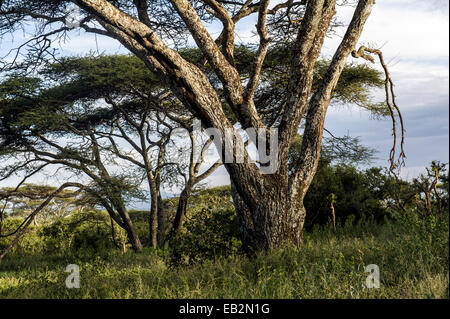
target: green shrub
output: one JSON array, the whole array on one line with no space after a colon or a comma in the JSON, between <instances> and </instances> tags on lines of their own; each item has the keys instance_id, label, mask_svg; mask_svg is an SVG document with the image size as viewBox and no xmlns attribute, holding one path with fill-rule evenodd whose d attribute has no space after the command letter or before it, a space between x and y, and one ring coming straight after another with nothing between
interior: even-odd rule
<instances>
[{"instance_id":1,"label":"green shrub","mask_svg":"<svg viewBox=\"0 0 450 319\"><path fill-rule=\"evenodd\" d=\"M381 222L390 213L385 204L385 199L392 198L391 189L394 179L382 173L381 169L375 168L365 171L359 171L355 167L343 165L332 166L326 163L321 163L309 190L306 195L304 203L307 212L305 224L306 229L311 229L312 225L328 223L331 216L330 199L331 194L334 194L335 201L334 204L336 218L344 221L348 217L353 215L355 221L363 217L372 217Z\"/></svg>"},{"instance_id":2,"label":"green shrub","mask_svg":"<svg viewBox=\"0 0 450 319\"><path fill-rule=\"evenodd\" d=\"M94 252L110 249L115 246L112 241L110 219L106 212L90 211L88 212L78 213L74 214L67 218L59 219L48 225L41 228L40 232L46 252L50 253L68 250L75 251L88 250ZM121 242L124 240L122 231L115 225L116 239Z\"/></svg>"},{"instance_id":3,"label":"green shrub","mask_svg":"<svg viewBox=\"0 0 450 319\"><path fill-rule=\"evenodd\" d=\"M190 263L215 259L221 257L232 255L236 253L240 250L241 246L236 222L235 211L230 209L226 210L210 210L205 208L195 213L185 222L185 232L181 234L171 242L174 256L178 261L182 261Z\"/></svg>"},{"instance_id":4,"label":"green shrub","mask_svg":"<svg viewBox=\"0 0 450 319\"><path fill-rule=\"evenodd\" d=\"M39 228L31 224L27 229L25 234L21 236L18 242L12 249L8 254L18 256L22 256L35 254L41 252L43 248L42 242L37 230ZM4 220L2 224L2 235L9 234L17 230L17 229L24 221L24 219L20 217L11 217ZM0 252L4 251L11 243L14 239L15 235L7 237L0 237Z\"/></svg>"}]
</instances>

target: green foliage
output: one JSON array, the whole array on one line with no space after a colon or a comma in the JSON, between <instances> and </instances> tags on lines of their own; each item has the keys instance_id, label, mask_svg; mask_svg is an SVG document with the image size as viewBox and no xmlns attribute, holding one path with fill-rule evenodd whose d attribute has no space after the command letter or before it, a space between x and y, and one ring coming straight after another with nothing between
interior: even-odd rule
<instances>
[{"instance_id":1,"label":"green foliage","mask_svg":"<svg viewBox=\"0 0 450 319\"><path fill-rule=\"evenodd\" d=\"M371 95L371 89L380 88L384 85L384 81L381 76L381 72L372 68L372 67L367 64L348 63L343 70L333 94L332 98L334 102L342 105L347 104L354 104L361 108L368 110L376 118L387 116L390 114L388 108L384 102L374 102ZM324 76L329 64L329 61L319 60L316 65L316 79L317 83Z\"/></svg>"},{"instance_id":2,"label":"green foliage","mask_svg":"<svg viewBox=\"0 0 450 319\"><path fill-rule=\"evenodd\" d=\"M212 210L202 209L189 218L184 225L186 232L178 236L172 243L174 262L179 263L194 263L202 261L212 260L238 252L241 247L241 243L237 229L235 214L235 210Z\"/></svg>"},{"instance_id":3,"label":"green foliage","mask_svg":"<svg viewBox=\"0 0 450 319\"><path fill-rule=\"evenodd\" d=\"M229 187L220 187L215 189L199 191L192 199L184 231L163 250L145 250L139 254L121 252L113 246L109 236L109 220L105 213L84 213L57 220L49 226L32 227L10 254L0 264L0 297L16 298L265 298L448 298L449 262L449 218L447 210L441 222L436 214L424 219L411 206L377 222L375 214L350 215L334 228L331 223L316 224L303 234L305 243L301 249L284 247L267 254L263 252L250 259L240 252ZM373 187L371 196L388 199L395 184L392 178L375 168L362 172L346 166L326 166L325 177L318 186L332 184L338 191L342 188L351 191L347 198L343 192L330 192L324 201L329 206L329 196L336 193L334 198L337 214L352 196L361 201L360 205L370 208L371 202L365 203L358 192L353 194L351 185L365 183ZM74 263L81 267L81 289L65 289L66 265ZM376 263L380 269L381 288L377 289L364 288L366 276L365 266ZM147 212L129 212L139 231L140 224L148 232L146 221ZM20 224L21 219L7 218L3 227L11 231ZM0 245L3 249L10 239L1 238ZM330 217L329 207L325 213Z\"/></svg>"},{"instance_id":4,"label":"green foliage","mask_svg":"<svg viewBox=\"0 0 450 319\"><path fill-rule=\"evenodd\" d=\"M352 137L347 135L342 137L323 137L322 146L320 157L322 164L347 165L358 167L357 166L370 164L374 157L375 150L367 147L361 144L358 137ZM288 160L288 168L290 172L294 171L297 162L300 157L301 152L302 138L301 134L297 134L293 141L289 150Z\"/></svg>"},{"instance_id":5,"label":"green foliage","mask_svg":"<svg viewBox=\"0 0 450 319\"><path fill-rule=\"evenodd\" d=\"M16 217L26 217L38 207L51 194L58 189L54 186L25 183L17 189L14 187L8 187L0 188L0 197L2 200L3 209L2 209L5 216ZM75 191L65 189L62 191L51 200L40 212L34 219L35 223L39 224L48 222L55 218L69 215L76 209L82 206L79 196L80 194Z\"/></svg>"},{"instance_id":6,"label":"green foliage","mask_svg":"<svg viewBox=\"0 0 450 319\"><path fill-rule=\"evenodd\" d=\"M159 79L145 67L145 64L138 58L133 55L99 55L101 56L69 57L61 59L56 63L46 66L41 73L44 76L59 83L61 90L70 90L75 94L74 97L85 92L85 98L91 98L95 99L110 94L126 94L130 92L130 82L138 89L160 85Z\"/></svg>"},{"instance_id":7,"label":"green foliage","mask_svg":"<svg viewBox=\"0 0 450 319\"><path fill-rule=\"evenodd\" d=\"M322 162L318 170L304 201L307 214L305 225L308 228L315 224L325 224L331 219L330 201L326 199L333 193L335 197L334 205L336 214L336 219L344 222L346 218L352 215L356 218L367 217L371 217L381 221L389 212L384 202L386 193L384 189L375 190L369 180L371 177L370 172L362 172L353 167L344 165L332 166Z\"/></svg>"},{"instance_id":8,"label":"green foliage","mask_svg":"<svg viewBox=\"0 0 450 319\"><path fill-rule=\"evenodd\" d=\"M171 248L173 251L173 262L178 263L193 263L207 260L211 260L232 254L240 251L241 244L237 227L236 216L231 198L230 186L224 186L202 191L191 197L183 232L171 240Z\"/></svg>"},{"instance_id":9,"label":"green foliage","mask_svg":"<svg viewBox=\"0 0 450 319\"><path fill-rule=\"evenodd\" d=\"M332 101L335 105L352 104L369 111L376 118L389 115L389 111L384 102L375 102L370 92L385 85L382 77L382 73L367 64L347 63L344 68L332 96ZM269 104L276 105L282 98L290 76L289 72L292 50L289 46L275 46L269 49L263 65L262 76L262 81L267 84L263 90L257 93L264 108L265 106L264 100L270 101ZM330 61L322 59L317 61L314 71L314 75L313 92L317 89L328 68ZM237 50L237 55L242 56L245 62L242 66L241 73L246 74L249 72L251 64L251 58L256 53L248 48Z\"/></svg>"},{"instance_id":10,"label":"green foliage","mask_svg":"<svg viewBox=\"0 0 450 319\"><path fill-rule=\"evenodd\" d=\"M382 77L382 73L367 64L347 63L344 68L333 95L333 102L336 104L352 104L370 111L373 116L377 118L389 115L389 111L384 102L374 102L371 94L371 90L382 87L384 84ZM262 85L256 93L256 106L261 109L269 108L270 109L284 101L285 88L288 82L290 76L289 72L292 50L287 45L277 45L271 47L268 52L264 61L261 76L261 81ZM235 46L234 54L235 60L235 65L240 75L244 78L249 76L257 50L255 47L247 45ZM210 69L208 64L204 65L203 55L199 49L195 48L185 48L178 50L184 58L205 70L206 74L209 74L210 80L220 93L220 84L217 78ZM328 68L330 61L324 60L319 60L315 66L313 90L317 89L320 82ZM224 109L226 114L233 122L236 120L234 115L227 104L224 101Z\"/></svg>"},{"instance_id":11,"label":"green foliage","mask_svg":"<svg viewBox=\"0 0 450 319\"><path fill-rule=\"evenodd\" d=\"M26 256L28 256L42 252L43 248L42 239L38 234L37 230L38 228L31 224L28 228L26 235L21 237L16 245L12 249L8 254L15 256L15 258L20 258ZM11 217L3 220L1 230L2 228L2 235L14 233L23 222L23 218L17 217ZM3 252L11 243L14 237L13 235L8 237L0 237L0 251Z\"/></svg>"},{"instance_id":12,"label":"green foliage","mask_svg":"<svg viewBox=\"0 0 450 319\"><path fill-rule=\"evenodd\" d=\"M21 98L26 99L26 97L35 94L40 87L41 82L38 78L28 77L23 77L17 74L11 74L7 79L0 83L0 100L15 98ZM1 108L0 112L2 112Z\"/></svg>"},{"instance_id":13,"label":"green foliage","mask_svg":"<svg viewBox=\"0 0 450 319\"><path fill-rule=\"evenodd\" d=\"M114 245L111 236L111 229L110 218L106 212L90 211L78 212L74 211L69 217L55 219L52 223L41 226L30 225L25 234L8 254L9 258L17 258L39 253L47 254L64 253L89 254L92 255L107 250L113 249ZM2 226L2 234L8 234L14 231L23 222L23 218L19 218L9 217L4 220ZM121 245L126 243L126 237L124 231L115 224L116 242ZM0 251L3 251L12 241L15 236L0 238Z\"/></svg>"},{"instance_id":14,"label":"green foliage","mask_svg":"<svg viewBox=\"0 0 450 319\"><path fill-rule=\"evenodd\" d=\"M45 252L54 253L58 251L66 251L81 252L86 250L95 253L106 249L110 249L114 247L111 237L110 217L104 212L89 211L90 212L77 213L73 214L69 218L59 219L50 225L43 227L40 231L40 235L43 239ZM116 232L120 232L116 225Z\"/></svg>"},{"instance_id":15,"label":"green foliage","mask_svg":"<svg viewBox=\"0 0 450 319\"><path fill-rule=\"evenodd\" d=\"M6 80L0 83L0 131L2 138L10 138L12 143L14 134L24 138L36 133L71 134L68 123L81 131L89 126L98 125L105 121L112 119L116 112L110 108L99 107L93 102L109 97L125 96L130 100L133 89L147 93L161 86L159 79L145 67L142 61L133 56L122 55L102 56L71 57L60 59L57 63L51 64L40 70L38 76L34 78L29 78L14 74L10 74ZM138 112L143 107L142 103L128 103L128 109L136 108Z\"/></svg>"},{"instance_id":16,"label":"green foliage","mask_svg":"<svg viewBox=\"0 0 450 319\"><path fill-rule=\"evenodd\" d=\"M37 254L23 258L7 257L0 265L0 297L5 298L302 298L448 298L449 264L449 217L447 212L443 223L433 219L422 220L415 213L381 224L367 218L357 223L349 222L338 226L335 232L330 224L315 227L312 231L305 233L305 243L303 249L281 248L268 254L262 253L251 259L239 254L218 258L214 261L188 266L184 265L176 266L171 265L170 256L161 252L146 250L138 254L130 252L124 253L117 251L99 251L96 255L63 253L51 254ZM380 289L368 289L363 286L367 276L365 266L376 263L380 269ZM65 269L68 264L80 265L80 289L66 289L65 282L67 275Z\"/></svg>"}]
</instances>

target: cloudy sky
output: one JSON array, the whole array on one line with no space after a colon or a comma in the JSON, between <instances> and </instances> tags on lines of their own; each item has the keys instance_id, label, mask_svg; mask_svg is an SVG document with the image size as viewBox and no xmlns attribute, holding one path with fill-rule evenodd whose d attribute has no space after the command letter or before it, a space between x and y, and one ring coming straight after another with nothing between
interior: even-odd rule
<instances>
[{"instance_id":1,"label":"cloudy sky","mask_svg":"<svg viewBox=\"0 0 450 319\"><path fill-rule=\"evenodd\" d=\"M425 166L435 159L445 162L449 162L449 9L447 0L377 0L359 43L381 48L395 84L397 101L405 120L406 130L406 165L401 174L410 178L423 171ZM380 121L372 120L366 112L358 110L350 106L331 108L328 112L325 127L336 135L359 136L364 145L374 148L378 151L374 165L387 166L389 151L392 144L391 123L389 119ZM81 55L98 49L106 53L122 53L127 52L118 43L110 39L99 37L95 38L82 32L74 32L68 42L60 46L65 55ZM252 41L251 34L255 21L248 19L237 25L238 38L244 41ZM339 34L325 42L322 55L329 58L340 41ZM209 180L210 185L220 185L229 181L226 171L220 168ZM352 13L352 8L346 7L338 9L338 14L342 21L348 22ZM0 55L3 56L13 44L12 39L4 39L0 44ZM379 100L383 100L383 91L373 92ZM218 30L212 25L213 32ZM342 28L340 35L346 30Z\"/></svg>"},{"instance_id":2,"label":"cloudy sky","mask_svg":"<svg viewBox=\"0 0 450 319\"><path fill-rule=\"evenodd\" d=\"M449 161L449 55L449 28L448 1L429 1L397 0L377 1L360 40L361 44L371 44L382 48L385 59L388 63L391 75L394 81L398 104L405 119L406 131L406 168L402 171L405 176L415 175L432 160L437 159L445 162ZM351 136L360 136L363 143L379 150L377 164L386 165L389 150L391 146L390 121L371 121L368 115L350 108L330 110L326 122L326 127L338 133L343 134L348 131ZM325 50L332 49L334 42L338 39L333 39Z\"/></svg>"}]
</instances>

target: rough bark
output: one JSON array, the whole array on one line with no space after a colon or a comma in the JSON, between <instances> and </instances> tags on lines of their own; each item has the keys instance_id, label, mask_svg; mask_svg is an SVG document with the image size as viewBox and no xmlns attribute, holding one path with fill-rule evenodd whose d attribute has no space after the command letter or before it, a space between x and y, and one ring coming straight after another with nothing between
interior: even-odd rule
<instances>
[{"instance_id":1,"label":"rough bark","mask_svg":"<svg viewBox=\"0 0 450 319\"><path fill-rule=\"evenodd\" d=\"M166 213L165 208L163 204L163 200L160 193L158 195L158 209L157 213L158 227L157 240L157 244L159 247L163 247L165 242L166 230Z\"/></svg>"},{"instance_id":2,"label":"rough bark","mask_svg":"<svg viewBox=\"0 0 450 319\"><path fill-rule=\"evenodd\" d=\"M128 212L123 204L121 204L118 209L118 212L124 224L124 228L127 234L128 238L129 239L133 249L136 251L141 251L143 247L138 235L134 227L134 225L130 217Z\"/></svg>"},{"instance_id":3,"label":"rough bark","mask_svg":"<svg viewBox=\"0 0 450 319\"><path fill-rule=\"evenodd\" d=\"M303 244L302 234L306 213L303 203L303 199L297 198L290 198L287 186L287 182L278 183L277 181L271 181L266 184L267 189L266 193L260 197L260 204L255 207L249 207L237 190L234 182L232 182L232 196L237 212L237 219L239 230L244 246L250 252L257 250L267 250L284 245L293 245L299 247Z\"/></svg>"},{"instance_id":4,"label":"rough bark","mask_svg":"<svg viewBox=\"0 0 450 319\"><path fill-rule=\"evenodd\" d=\"M176 214L173 222L173 226L172 227L174 232L179 232L184 221L185 215L186 217L186 212L188 201L190 195L190 191L186 188L184 188L179 197Z\"/></svg>"},{"instance_id":5,"label":"rough bark","mask_svg":"<svg viewBox=\"0 0 450 319\"><path fill-rule=\"evenodd\" d=\"M152 191L151 192L151 206L149 216L149 235L151 247L156 248L158 245L158 240L157 236L158 232L158 199L157 195L158 191L156 189Z\"/></svg>"},{"instance_id":6,"label":"rough bark","mask_svg":"<svg viewBox=\"0 0 450 319\"><path fill-rule=\"evenodd\" d=\"M331 96L344 66L346 60L354 48L370 13L373 4L372 0L359 2L347 31L335 54L328 70L318 90L309 101L307 107L302 105L302 99L306 101L311 88L309 70L307 65L302 65L305 60L309 63L313 63L317 58L318 50L317 43L322 41L335 10L335 1L324 1L322 9L322 16L318 14L320 1L308 3L307 12L311 12L310 30L305 34L308 24L304 25L300 30L298 39L303 38L300 50L312 39L309 50L300 54L301 60L300 67L307 71L298 75L294 71L293 75L298 76L298 80L305 83L299 87L307 91L300 91L294 86L292 90L293 104L292 111L284 114L287 120L299 121L303 112L307 110L306 126L303 138L301 154L294 173L291 177L283 170L285 151L286 146L290 144L289 140L298 125L289 126L283 123L279 126L284 135L280 136L282 140L280 159L282 167L277 174L254 178L260 186L258 192L253 192L252 196L260 201L250 201L246 198L252 185L247 184L248 179L235 176L229 171L232 178L233 196L237 208L238 220L242 237L246 245L260 249L270 249L284 243L293 244L297 246L302 245L302 232L306 213L303 203L304 198L317 169L320 153L324 121ZM310 31L321 25L315 33Z\"/></svg>"}]
</instances>

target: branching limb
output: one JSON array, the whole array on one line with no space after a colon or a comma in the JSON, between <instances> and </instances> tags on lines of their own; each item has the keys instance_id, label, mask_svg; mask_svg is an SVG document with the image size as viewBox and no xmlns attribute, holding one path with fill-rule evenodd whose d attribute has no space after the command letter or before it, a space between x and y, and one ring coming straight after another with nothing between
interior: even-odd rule
<instances>
[{"instance_id":1,"label":"branching limb","mask_svg":"<svg viewBox=\"0 0 450 319\"><path fill-rule=\"evenodd\" d=\"M246 103L249 103L253 96L256 90L260 76L262 67L271 39L269 38L266 26L266 18L269 4L270 0L261 0L262 4L260 6L257 25L256 25L260 40L259 47L253 62L253 66L251 72L249 81L248 81L246 89L244 93L244 99Z\"/></svg>"},{"instance_id":2,"label":"branching limb","mask_svg":"<svg viewBox=\"0 0 450 319\"><path fill-rule=\"evenodd\" d=\"M204 0L206 4L208 4L213 10L207 10L221 21L223 25L223 32L224 36L222 38L222 51L230 64L234 64L234 23L232 19L225 8L221 4L214 0Z\"/></svg>"},{"instance_id":3,"label":"branching limb","mask_svg":"<svg viewBox=\"0 0 450 319\"><path fill-rule=\"evenodd\" d=\"M311 183L319 161L320 153L325 117L332 94L344 67L346 61L356 44L363 30L364 25L371 12L375 0L360 0L354 12L354 14L348 28L324 76L318 89L311 98L308 104L308 109L300 156L297 162L295 172L290 178L290 183L295 186L300 182L301 186L300 193L303 197Z\"/></svg>"},{"instance_id":4,"label":"branching limb","mask_svg":"<svg viewBox=\"0 0 450 319\"><path fill-rule=\"evenodd\" d=\"M290 145L293 139L296 135L301 121L308 107L308 102L312 88L315 63L320 53L320 49L332 19L336 11L335 7L336 1L334 0L321 1L308 1L305 14L299 30L295 44L294 55L291 62L291 72L287 90L286 105L280 121L279 130L279 146L280 144L279 157L282 166L287 160Z\"/></svg>"}]
</instances>

